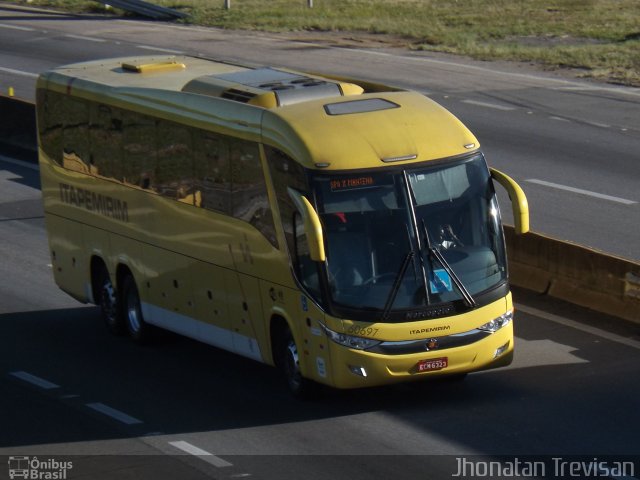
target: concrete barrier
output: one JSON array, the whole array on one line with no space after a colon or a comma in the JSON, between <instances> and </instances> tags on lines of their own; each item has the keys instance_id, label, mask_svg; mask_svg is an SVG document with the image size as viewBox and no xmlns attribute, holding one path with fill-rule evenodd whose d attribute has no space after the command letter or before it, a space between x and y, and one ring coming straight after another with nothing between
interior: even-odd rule
<instances>
[{"instance_id":1,"label":"concrete barrier","mask_svg":"<svg viewBox=\"0 0 640 480\"><path fill-rule=\"evenodd\" d=\"M640 263L634 262L566 241L531 232L521 236L515 235L513 227L506 226L505 233L509 262L511 284L522 287L630 321L640 323Z\"/></svg>"},{"instance_id":2,"label":"concrete barrier","mask_svg":"<svg viewBox=\"0 0 640 480\"><path fill-rule=\"evenodd\" d=\"M509 260L510 278L512 284L627 320L640 323L640 263L633 262L566 241L531 232L521 236L515 235L513 227L505 226L505 235ZM0 97L0 152L37 162L35 109L33 104L10 97Z\"/></svg>"},{"instance_id":3,"label":"concrete barrier","mask_svg":"<svg viewBox=\"0 0 640 480\"><path fill-rule=\"evenodd\" d=\"M20 158L28 161L37 162L37 148L36 121L34 104L29 102L12 97L0 96L0 154Z\"/></svg>"}]
</instances>

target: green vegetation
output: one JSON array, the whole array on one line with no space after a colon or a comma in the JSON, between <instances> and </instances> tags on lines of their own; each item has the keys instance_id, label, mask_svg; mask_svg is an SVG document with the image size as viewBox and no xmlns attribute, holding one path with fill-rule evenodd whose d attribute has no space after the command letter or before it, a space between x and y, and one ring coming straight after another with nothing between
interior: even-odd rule
<instances>
[{"instance_id":1,"label":"green vegetation","mask_svg":"<svg viewBox=\"0 0 640 480\"><path fill-rule=\"evenodd\" d=\"M375 44L402 45L416 49L457 54L485 60L507 60L532 62L551 69L566 68L576 69L578 75L640 87L640 1L636 0L314 0L314 8L307 8L307 0L231 0L231 10L224 10L224 0L150 0L156 3L188 13L187 23L225 28L295 33L300 32L349 32L350 37L364 36L366 45L371 45L372 34L377 34ZM30 5L48 6L79 12L105 11L101 4L85 0L31 0Z\"/></svg>"}]
</instances>

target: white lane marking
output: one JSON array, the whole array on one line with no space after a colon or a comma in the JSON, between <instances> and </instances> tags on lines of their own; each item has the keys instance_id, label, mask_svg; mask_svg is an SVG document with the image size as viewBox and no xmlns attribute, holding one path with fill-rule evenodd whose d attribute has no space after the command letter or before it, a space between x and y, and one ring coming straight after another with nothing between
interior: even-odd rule
<instances>
[{"instance_id":1,"label":"white lane marking","mask_svg":"<svg viewBox=\"0 0 640 480\"><path fill-rule=\"evenodd\" d=\"M597 127L602 128L609 128L612 126L607 124L595 122L589 121L586 122L586 124Z\"/></svg>"},{"instance_id":2,"label":"white lane marking","mask_svg":"<svg viewBox=\"0 0 640 480\"><path fill-rule=\"evenodd\" d=\"M0 71L3 72L17 75L26 76L34 78L38 78L38 74L8 68L2 67L0 67Z\"/></svg>"},{"instance_id":3,"label":"white lane marking","mask_svg":"<svg viewBox=\"0 0 640 480\"><path fill-rule=\"evenodd\" d=\"M571 122L568 119L556 116L550 116L549 119L557 121L566 122Z\"/></svg>"},{"instance_id":4,"label":"white lane marking","mask_svg":"<svg viewBox=\"0 0 640 480\"><path fill-rule=\"evenodd\" d=\"M86 406L98 412L108 416L123 423L127 425L140 424L144 422L134 417L130 416L123 412L108 406L102 403L87 403Z\"/></svg>"},{"instance_id":5,"label":"white lane marking","mask_svg":"<svg viewBox=\"0 0 640 480\"><path fill-rule=\"evenodd\" d=\"M46 390L58 388L61 386L47 380L24 371L16 371L14 372L10 372L10 376L11 375L24 381L30 383L39 387Z\"/></svg>"},{"instance_id":6,"label":"white lane marking","mask_svg":"<svg viewBox=\"0 0 640 480\"><path fill-rule=\"evenodd\" d=\"M589 91L596 90L598 89L593 87L587 86L579 86L574 86L556 87L555 90L579 91Z\"/></svg>"},{"instance_id":7,"label":"white lane marking","mask_svg":"<svg viewBox=\"0 0 640 480\"><path fill-rule=\"evenodd\" d=\"M405 60L442 65L452 67L457 67L462 69L479 71L496 75L497 76L519 78L547 83L554 83L579 88L585 88L585 84L574 81L545 77L539 75L500 71L494 69L472 65L461 64L457 62L441 60L418 56L412 56L392 54L370 50L361 50L349 48L333 47L326 48L336 49L387 57L393 57L395 60L401 58ZM635 96L640 96L640 92L628 87L604 87L603 86L587 86L588 90L610 92ZM317 45L313 43L309 42L292 41L291 43L296 43L312 45ZM558 89L563 87L554 87Z\"/></svg>"},{"instance_id":8,"label":"white lane marking","mask_svg":"<svg viewBox=\"0 0 640 480\"><path fill-rule=\"evenodd\" d=\"M186 52L182 51L169 49L158 47L142 45L137 45L136 47L141 49L155 51L170 53L175 54L183 54Z\"/></svg>"},{"instance_id":9,"label":"white lane marking","mask_svg":"<svg viewBox=\"0 0 640 480\"><path fill-rule=\"evenodd\" d=\"M515 108L502 105L484 102L480 101L472 100L462 100L462 104L463 103L494 109L504 111L511 111L515 110Z\"/></svg>"},{"instance_id":10,"label":"white lane marking","mask_svg":"<svg viewBox=\"0 0 640 480\"><path fill-rule=\"evenodd\" d=\"M0 28L4 28L16 30L25 31L35 31L35 29L33 28L20 26L7 24L0 23Z\"/></svg>"},{"instance_id":11,"label":"white lane marking","mask_svg":"<svg viewBox=\"0 0 640 480\"><path fill-rule=\"evenodd\" d=\"M618 197L602 194L595 192L576 188L568 186L545 181L537 179L525 179L526 182L540 185L558 189L602 199L619 203L627 205L631 205L639 203L636 201L630 200Z\"/></svg>"},{"instance_id":12,"label":"white lane marking","mask_svg":"<svg viewBox=\"0 0 640 480\"><path fill-rule=\"evenodd\" d=\"M632 339L628 338L591 326L546 312L532 307L516 304L516 311L521 311L530 315L532 315L585 332L593 335L640 350L640 342Z\"/></svg>"},{"instance_id":13,"label":"white lane marking","mask_svg":"<svg viewBox=\"0 0 640 480\"><path fill-rule=\"evenodd\" d=\"M27 40L29 42L33 43L37 42L46 41L50 39L50 37L44 36L40 37L33 37ZM42 33L46 33L48 32L44 32Z\"/></svg>"},{"instance_id":14,"label":"white lane marking","mask_svg":"<svg viewBox=\"0 0 640 480\"><path fill-rule=\"evenodd\" d=\"M107 40L103 39L92 37L77 35L70 34L66 34L65 37L68 38L87 41L98 43L105 43L106 41Z\"/></svg>"},{"instance_id":15,"label":"white lane marking","mask_svg":"<svg viewBox=\"0 0 640 480\"><path fill-rule=\"evenodd\" d=\"M217 467L227 467L232 466L232 464L216 456L211 453L197 447L185 441L175 441L170 443L168 444L176 448L192 455L196 456L209 463Z\"/></svg>"}]
</instances>

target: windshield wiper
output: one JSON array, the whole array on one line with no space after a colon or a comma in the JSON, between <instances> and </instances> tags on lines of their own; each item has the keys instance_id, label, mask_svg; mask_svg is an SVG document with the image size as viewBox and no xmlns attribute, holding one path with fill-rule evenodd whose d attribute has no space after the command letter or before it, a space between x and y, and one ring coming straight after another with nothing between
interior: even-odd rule
<instances>
[{"instance_id":1,"label":"windshield wiper","mask_svg":"<svg viewBox=\"0 0 640 480\"><path fill-rule=\"evenodd\" d=\"M383 313L381 321L385 322L396 298L399 288L408 268L409 263L411 263L415 255L408 226L405 225L409 250L407 252L396 275L391 289L383 310ZM417 275L417 272L413 272ZM415 264L414 269L415 271Z\"/></svg>"},{"instance_id":2,"label":"windshield wiper","mask_svg":"<svg viewBox=\"0 0 640 480\"><path fill-rule=\"evenodd\" d=\"M381 321L385 322L397 295L398 291L407 269L415 254L413 250L409 250L404 257L402 263L393 283L392 288L385 304Z\"/></svg>"},{"instance_id":3,"label":"windshield wiper","mask_svg":"<svg viewBox=\"0 0 640 480\"><path fill-rule=\"evenodd\" d=\"M453 283L457 288L462 296L466 304L470 307L475 308L477 304L473 297L452 268L442 254L439 249L433 246L430 240L429 234L425 224L424 219L422 219L422 226L425 237L425 240L430 257L434 257L442 266L449 275ZM432 262L432 267L431 271L433 276L435 277L435 273L433 267L433 260Z\"/></svg>"},{"instance_id":4,"label":"windshield wiper","mask_svg":"<svg viewBox=\"0 0 640 480\"><path fill-rule=\"evenodd\" d=\"M427 276L425 269L425 262L422 253L422 247L420 239L419 228L417 222L417 217L413 199L413 195L406 169L403 173L404 184L407 197L407 201L411 218L412 225L414 229L416 239L417 249L419 253L420 265L420 271L423 285L426 304L430 306L431 301ZM410 238L409 241L411 243Z\"/></svg>"}]
</instances>

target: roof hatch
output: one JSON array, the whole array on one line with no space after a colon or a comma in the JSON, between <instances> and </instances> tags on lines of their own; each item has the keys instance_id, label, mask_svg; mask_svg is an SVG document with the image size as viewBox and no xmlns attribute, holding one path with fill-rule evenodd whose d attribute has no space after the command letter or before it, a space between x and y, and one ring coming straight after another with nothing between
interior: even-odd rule
<instances>
[{"instance_id":1,"label":"roof hatch","mask_svg":"<svg viewBox=\"0 0 640 480\"><path fill-rule=\"evenodd\" d=\"M185 70L186 66L184 63L180 63L173 60L169 60L167 61L156 62L141 64L132 62L128 63L122 63L122 69L125 71L135 73L162 72Z\"/></svg>"},{"instance_id":2,"label":"roof hatch","mask_svg":"<svg viewBox=\"0 0 640 480\"><path fill-rule=\"evenodd\" d=\"M360 86L354 84L338 82L326 79L269 68L239 70L229 73L201 76L190 81L182 88L183 92L195 93L223 98L244 103L248 103L268 108L293 104L315 99L360 94L364 91Z\"/></svg>"}]
</instances>

